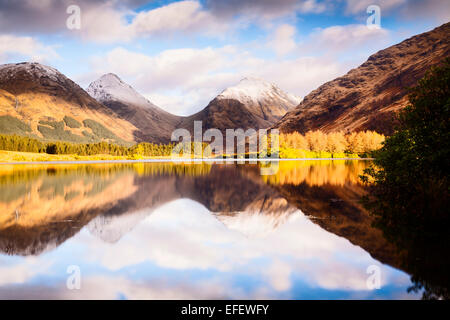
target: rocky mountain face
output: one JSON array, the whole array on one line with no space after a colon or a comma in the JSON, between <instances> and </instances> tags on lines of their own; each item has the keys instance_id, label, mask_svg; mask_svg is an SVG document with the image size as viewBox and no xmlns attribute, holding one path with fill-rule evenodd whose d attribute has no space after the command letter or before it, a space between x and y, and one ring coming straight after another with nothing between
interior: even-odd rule
<instances>
[{"instance_id":1,"label":"rocky mountain face","mask_svg":"<svg viewBox=\"0 0 450 320\"><path fill-rule=\"evenodd\" d=\"M61 140L73 142L85 142L108 141L117 143L134 141L134 133L137 129L133 124L119 117L106 107L94 99L75 83L53 68L36 63L20 63L16 64L8 64L0 66L0 133L15 134L24 134L49 140Z\"/></svg>"},{"instance_id":2,"label":"rocky mountain face","mask_svg":"<svg viewBox=\"0 0 450 320\"><path fill-rule=\"evenodd\" d=\"M129 85L122 81L117 75L109 73L104 75L89 85L87 92L94 98L106 106L119 117L128 121L139 129L134 133L136 141L146 141L156 143L169 143L171 134L177 125L183 118L169 113L156 106L141 95Z\"/></svg>"},{"instance_id":3,"label":"rocky mountain face","mask_svg":"<svg viewBox=\"0 0 450 320\"><path fill-rule=\"evenodd\" d=\"M225 89L222 93L217 96L217 100L222 101L233 100L238 101L244 105L253 115L261 120L263 125L265 121L269 124L277 121L300 102L300 98L283 91L275 85L260 78L248 77L243 79L235 86Z\"/></svg>"},{"instance_id":4,"label":"rocky mountain face","mask_svg":"<svg viewBox=\"0 0 450 320\"><path fill-rule=\"evenodd\" d=\"M446 57L450 56L450 22L430 31L410 38L398 44L380 51L369 57L367 61L357 68L352 70L345 75L334 80L326 83L310 93L295 109L287 113L274 127L278 128L283 132L297 131L302 133L312 130L320 129L325 132L372 130L391 135L395 124L393 118L394 114L403 108L408 104L408 88L416 85L430 67L435 66Z\"/></svg>"},{"instance_id":5,"label":"rocky mountain face","mask_svg":"<svg viewBox=\"0 0 450 320\"><path fill-rule=\"evenodd\" d=\"M258 78L244 78L235 86L226 89L208 104L208 106L199 112L191 116L184 118L178 126L192 131L194 121L202 121L204 129L216 128L224 132L227 129L235 129L239 128L246 129L252 128L253 129L268 128L278 121L288 111L292 109L300 102L300 98L284 92L275 85Z\"/></svg>"}]
</instances>

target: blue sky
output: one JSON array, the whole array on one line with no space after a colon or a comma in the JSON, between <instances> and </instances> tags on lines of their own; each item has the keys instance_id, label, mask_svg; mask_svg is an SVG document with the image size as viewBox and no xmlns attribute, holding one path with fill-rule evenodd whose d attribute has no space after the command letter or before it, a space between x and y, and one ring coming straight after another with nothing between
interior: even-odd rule
<instances>
[{"instance_id":1,"label":"blue sky","mask_svg":"<svg viewBox=\"0 0 450 320\"><path fill-rule=\"evenodd\" d=\"M303 97L323 83L343 74L362 63L373 53L416 34L428 31L450 20L450 2L445 0L418 1L414 0L342 0L338 1L320 0L194 0L190 1L94 0L0 1L0 63L36 61L53 66L84 87L106 72L115 73L160 107L176 114L185 115L198 111L224 89L235 84L245 76L257 76L276 84L284 90ZM381 12L381 28L367 28L368 5L378 5ZM69 30L65 23L72 16L65 11L70 5L77 5L80 10L80 29Z\"/></svg>"}]
</instances>

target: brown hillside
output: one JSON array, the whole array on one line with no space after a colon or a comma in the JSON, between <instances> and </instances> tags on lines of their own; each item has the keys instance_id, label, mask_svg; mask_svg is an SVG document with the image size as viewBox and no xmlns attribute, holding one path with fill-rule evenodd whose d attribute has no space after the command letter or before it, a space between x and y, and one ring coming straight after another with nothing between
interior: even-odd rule
<instances>
[{"instance_id":1,"label":"brown hillside","mask_svg":"<svg viewBox=\"0 0 450 320\"><path fill-rule=\"evenodd\" d=\"M92 120L106 128L116 136L116 140L134 141L134 132L138 129L129 122L118 117L109 109L89 96L83 89L55 69L35 63L20 63L0 66L0 116L11 116L30 126L34 135L43 138L47 138L38 130L38 126L43 125L42 121L62 122L65 116L69 116L82 124L84 120ZM69 128L66 124L63 129L81 139L95 135L91 128L82 125L78 128ZM102 137L97 137L97 140L102 140ZM84 130L85 135L81 134Z\"/></svg>"},{"instance_id":2,"label":"brown hillside","mask_svg":"<svg viewBox=\"0 0 450 320\"><path fill-rule=\"evenodd\" d=\"M341 77L326 83L310 93L295 109L287 113L274 127L279 129L283 132L297 131L303 133L307 131L319 129L325 132L347 131L375 130L381 133L391 134L394 128L393 115L408 104L408 88L416 85L417 81L424 76L425 72L450 55L450 22L431 31L415 36L389 48L382 50L371 56L365 63Z\"/></svg>"}]
</instances>

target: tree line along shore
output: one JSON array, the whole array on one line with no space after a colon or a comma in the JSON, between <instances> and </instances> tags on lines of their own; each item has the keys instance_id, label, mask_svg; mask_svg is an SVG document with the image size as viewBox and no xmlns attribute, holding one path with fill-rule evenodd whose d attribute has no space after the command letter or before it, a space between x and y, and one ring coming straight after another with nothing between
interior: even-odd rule
<instances>
[{"instance_id":1,"label":"tree line along shore","mask_svg":"<svg viewBox=\"0 0 450 320\"><path fill-rule=\"evenodd\" d=\"M0 135L0 150L5 151L0 154L0 160L4 162L17 161L40 161L63 160L98 160L164 158L171 157L173 149L177 143L163 144L141 143L130 146L125 146L107 142L80 144L59 141L55 142L45 142L31 137L16 135ZM325 133L317 130L308 132L303 135L297 132L279 135L279 158L342 158L346 157L355 158L368 156L371 152L380 148L385 138L384 136L373 131L364 131L356 133L344 134L343 132ZM214 155L219 158L224 155ZM202 145L206 147L207 143Z\"/></svg>"}]
</instances>

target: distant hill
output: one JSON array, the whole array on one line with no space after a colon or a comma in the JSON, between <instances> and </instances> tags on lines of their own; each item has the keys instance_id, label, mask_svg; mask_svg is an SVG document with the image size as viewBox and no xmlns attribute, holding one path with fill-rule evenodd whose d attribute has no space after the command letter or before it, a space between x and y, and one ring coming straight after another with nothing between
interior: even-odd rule
<instances>
[{"instance_id":1,"label":"distant hill","mask_svg":"<svg viewBox=\"0 0 450 320\"><path fill-rule=\"evenodd\" d=\"M310 93L295 109L287 113L274 127L279 129L283 132L297 131L303 133L307 131L319 129L325 132L329 132L342 130L347 131L373 130L390 135L394 129L393 115L408 104L407 88L416 85L418 80L422 78L426 71L450 55L450 23L447 23L431 31L417 35L398 44L380 51L369 57L367 61L357 68L350 71L346 75L326 83Z\"/></svg>"},{"instance_id":2,"label":"distant hill","mask_svg":"<svg viewBox=\"0 0 450 320\"><path fill-rule=\"evenodd\" d=\"M91 97L78 85L55 69L36 63L20 63L16 64L8 64L0 66L0 133L26 135L50 141L55 140L82 143L104 141L125 144L135 141L134 133L137 129L133 124L120 118L109 109Z\"/></svg>"}]
</instances>

